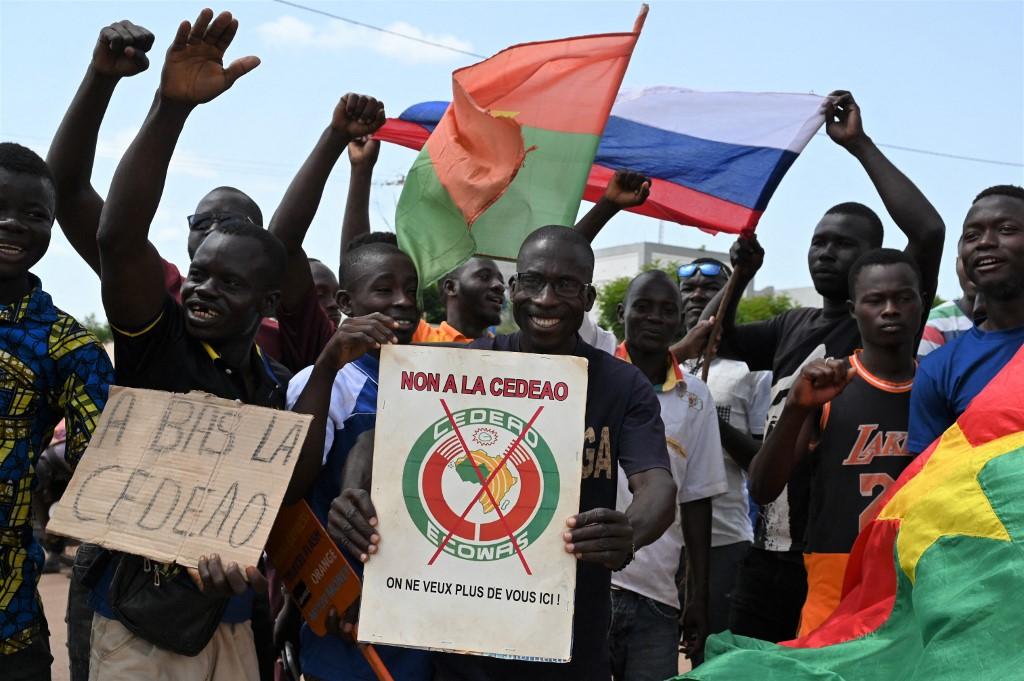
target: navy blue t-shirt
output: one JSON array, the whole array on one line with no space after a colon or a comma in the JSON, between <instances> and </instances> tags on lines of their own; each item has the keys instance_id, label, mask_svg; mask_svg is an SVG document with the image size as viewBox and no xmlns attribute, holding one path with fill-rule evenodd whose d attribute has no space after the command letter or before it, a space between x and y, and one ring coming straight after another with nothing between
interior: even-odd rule
<instances>
[{"instance_id":1,"label":"navy blue t-shirt","mask_svg":"<svg viewBox=\"0 0 1024 681\"><path fill-rule=\"evenodd\" d=\"M910 417L907 447L909 452L920 453L951 426L966 409L969 403L1012 358L1024 342L1024 327L1009 330L985 332L975 327L926 356L918 368L911 394Z\"/></svg>"},{"instance_id":2,"label":"navy blue t-shirt","mask_svg":"<svg viewBox=\"0 0 1024 681\"><path fill-rule=\"evenodd\" d=\"M654 468L670 468L659 402L650 382L639 369L587 344L577 337L576 350L571 354L588 359L588 382L585 423L580 511L603 508L615 509L617 489L617 473L620 463L628 477ZM578 562L573 632L572 661L564 664L515 661L472 655L438 654L434 661L441 681L559 680L584 681L610 678L607 635L610 621L610 571L595 563ZM476 349L520 352L520 333L476 340L468 347Z\"/></svg>"}]
</instances>

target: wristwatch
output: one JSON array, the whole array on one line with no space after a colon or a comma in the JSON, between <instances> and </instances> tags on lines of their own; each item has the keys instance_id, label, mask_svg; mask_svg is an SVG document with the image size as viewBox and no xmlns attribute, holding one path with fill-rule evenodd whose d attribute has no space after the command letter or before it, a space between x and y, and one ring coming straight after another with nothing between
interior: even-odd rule
<instances>
[{"instance_id":1,"label":"wristwatch","mask_svg":"<svg viewBox=\"0 0 1024 681\"><path fill-rule=\"evenodd\" d=\"M636 550L635 543L631 543L630 554L625 560L621 566L612 570L613 572L617 572L622 570L626 568L635 558L636 554Z\"/></svg>"}]
</instances>

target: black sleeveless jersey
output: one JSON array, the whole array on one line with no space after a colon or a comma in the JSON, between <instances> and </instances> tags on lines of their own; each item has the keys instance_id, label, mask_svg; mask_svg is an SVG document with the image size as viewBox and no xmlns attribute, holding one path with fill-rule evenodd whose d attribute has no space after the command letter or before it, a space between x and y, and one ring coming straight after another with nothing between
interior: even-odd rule
<instances>
[{"instance_id":1,"label":"black sleeveless jersey","mask_svg":"<svg viewBox=\"0 0 1024 681\"><path fill-rule=\"evenodd\" d=\"M811 478L810 510L805 547L806 553L849 553L861 528L877 515L877 501L912 460L906 449L911 381L897 384L885 381L870 374L861 363L858 350L847 359L858 372L840 395L823 407L818 440L814 450L808 454Z\"/></svg>"}]
</instances>

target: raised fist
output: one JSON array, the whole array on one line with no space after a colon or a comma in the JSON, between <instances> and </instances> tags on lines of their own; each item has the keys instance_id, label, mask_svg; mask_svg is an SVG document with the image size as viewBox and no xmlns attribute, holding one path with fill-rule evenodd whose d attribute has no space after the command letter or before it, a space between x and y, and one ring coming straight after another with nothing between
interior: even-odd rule
<instances>
[{"instance_id":1,"label":"raised fist","mask_svg":"<svg viewBox=\"0 0 1024 681\"><path fill-rule=\"evenodd\" d=\"M348 93L340 100L333 113L331 127L351 139L364 137L372 134L383 125L386 119L383 103L372 97L352 93Z\"/></svg>"},{"instance_id":2,"label":"raised fist","mask_svg":"<svg viewBox=\"0 0 1024 681\"><path fill-rule=\"evenodd\" d=\"M123 20L112 24L102 29L93 51L91 66L100 75L120 78L133 76L146 70L149 66L149 60L146 53L150 50L154 42L154 36L150 31L127 20Z\"/></svg>"},{"instance_id":3,"label":"raised fist","mask_svg":"<svg viewBox=\"0 0 1024 681\"><path fill-rule=\"evenodd\" d=\"M837 90L829 94L825 103L825 122L826 132L831 139L838 144L846 148L863 140L866 136L864 132L860 108L849 91Z\"/></svg>"},{"instance_id":4,"label":"raised fist","mask_svg":"<svg viewBox=\"0 0 1024 681\"><path fill-rule=\"evenodd\" d=\"M790 390L787 400L790 404L805 408L814 408L819 407L832 400L842 392L856 374L856 370L844 360L815 360L804 366Z\"/></svg>"},{"instance_id":5,"label":"raised fist","mask_svg":"<svg viewBox=\"0 0 1024 681\"><path fill-rule=\"evenodd\" d=\"M605 191L603 198L609 201L620 209L626 209L643 204L649 196L651 184L651 180L643 174L627 170L618 170L614 174Z\"/></svg>"}]
</instances>

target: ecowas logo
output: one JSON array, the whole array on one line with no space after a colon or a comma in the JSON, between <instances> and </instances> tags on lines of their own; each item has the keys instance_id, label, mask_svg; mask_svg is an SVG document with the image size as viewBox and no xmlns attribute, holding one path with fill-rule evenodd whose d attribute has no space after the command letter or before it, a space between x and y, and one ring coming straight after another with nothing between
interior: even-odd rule
<instances>
[{"instance_id":1,"label":"ecowas logo","mask_svg":"<svg viewBox=\"0 0 1024 681\"><path fill-rule=\"evenodd\" d=\"M417 529L436 547L444 545L444 553L470 561L494 561L516 556L516 548L509 537L513 535L520 550L533 543L548 526L557 506L559 494L559 473L553 454L542 436L532 426L521 439L524 420L500 409L471 408L453 412L457 433L448 417L437 420L423 432L412 447L403 469L403 492L408 512ZM506 460L506 455L517 440L515 448Z\"/></svg>"}]
</instances>

